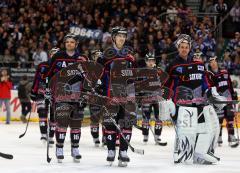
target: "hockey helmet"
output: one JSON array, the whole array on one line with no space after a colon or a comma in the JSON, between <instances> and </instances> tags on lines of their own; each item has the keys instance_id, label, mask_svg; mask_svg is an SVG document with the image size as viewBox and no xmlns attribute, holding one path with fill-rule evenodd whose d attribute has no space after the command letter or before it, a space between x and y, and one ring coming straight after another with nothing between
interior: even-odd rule
<instances>
[{"instance_id":1,"label":"hockey helmet","mask_svg":"<svg viewBox=\"0 0 240 173\"><path fill-rule=\"evenodd\" d=\"M117 27L112 28L111 35L112 41L116 35L119 34L123 34L127 36L127 29L125 27L119 26L115 26Z\"/></svg>"},{"instance_id":2,"label":"hockey helmet","mask_svg":"<svg viewBox=\"0 0 240 173\"><path fill-rule=\"evenodd\" d=\"M181 43L185 43L189 44L189 45L191 49L192 41L190 36L186 34L181 34L175 42L175 45L177 49Z\"/></svg>"},{"instance_id":3,"label":"hockey helmet","mask_svg":"<svg viewBox=\"0 0 240 173\"><path fill-rule=\"evenodd\" d=\"M69 34L65 35L64 40L65 43L67 39L70 38L74 39L78 44L78 36L73 33L67 33Z\"/></svg>"},{"instance_id":4,"label":"hockey helmet","mask_svg":"<svg viewBox=\"0 0 240 173\"><path fill-rule=\"evenodd\" d=\"M155 60L155 53L154 52L150 52L146 54L145 57L145 61L150 60Z\"/></svg>"}]
</instances>

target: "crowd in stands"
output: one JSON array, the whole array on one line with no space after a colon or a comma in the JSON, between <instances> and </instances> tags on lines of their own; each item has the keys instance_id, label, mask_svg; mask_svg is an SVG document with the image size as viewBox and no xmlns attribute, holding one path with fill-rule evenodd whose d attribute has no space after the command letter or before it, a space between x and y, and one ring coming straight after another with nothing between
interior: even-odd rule
<instances>
[{"instance_id":1,"label":"crowd in stands","mask_svg":"<svg viewBox=\"0 0 240 173\"><path fill-rule=\"evenodd\" d=\"M71 26L78 26L81 28L93 29L98 29L102 31L103 35L101 39L94 39L88 38L80 40L79 48L80 52L88 56L93 49L103 49L111 44L111 37L110 33L113 26L119 25L127 27L129 32L128 39L128 43L133 49L138 60L143 59L146 53L150 51L154 51L157 58L157 62L164 68L167 64L169 59L175 55L176 50L174 46L174 42L180 33L187 33L194 39L193 48L202 51L205 59L215 55L217 50L222 48L224 42L215 37L213 20L207 15L201 18L194 15L190 8L186 6L185 1L177 0L152 0L148 1L138 0L90 0L86 1L72 0L0 0L0 62L11 67L35 67L42 61L47 60L47 52L53 47L63 48L63 36L68 33ZM239 48L240 40L239 32L236 32L235 37L229 42L226 50L223 55L223 65L235 73L239 74L239 71L233 70L237 67L240 68ZM231 11L232 20L239 26L239 16L237 18L237 9L239 14L239 4L236 3L231 10L223 0L219 0L216 4L221 3L226 4L220 7L213 5L214 1L209 0L205 2L204 11L211 12L209 5L210 3L216 13L220 9L227 11Z\"/></svg>"}]
</instances>

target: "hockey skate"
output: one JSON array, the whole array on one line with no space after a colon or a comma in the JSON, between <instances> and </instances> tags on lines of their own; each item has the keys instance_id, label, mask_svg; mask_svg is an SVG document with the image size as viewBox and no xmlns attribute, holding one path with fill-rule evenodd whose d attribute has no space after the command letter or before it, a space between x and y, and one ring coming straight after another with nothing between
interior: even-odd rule
<instances>
[{"instance_id":1,"label":"hockey skate","mask_svg":"<svg viewBox=\"0 0 240 173\"><path fill-rule=\"evenodd\" d=\"M228 138L229 145L231 148L235 148L238 147L239 143L239 142L235 136L233 135L229 135Z\"/></svg>"},{"instance_id":2,"label":"hockey skate","mask_svg":"<svg viewBox=\"0 0 240 173\"><path fill-rule=\"evenodd\" d=\"M217 143L218 141L218 145L219 147L222 146L223 143L222 136L219 136L218 139Z\"/></svg>"},{"instance_id":3,"label":"hockey skate","mask_svg":"<svg viewBox=\"0 0 240 173\"><path fill-rule=\"evenodd\" d=\"M123 151L119 151L118 161L119 160L118 166L121 167L126 167L128 162L130 162L130 160L128 156L127 155L127 151L125 150Z\"/></svg>"},{"instance_id":4,"label":"hockey skate","mask_svg":"<svg viewBox=\"0 0 240 173\"><path fill-rule=\"evenodd\" d=\"M100 143L100 142L99 138L93 138L93 141L95 145L95 147L99 147Z\"/></svg>"},{"instance_id":5,"label":"hockey skate","mask_svg":"<svg viewBox=\"0 0 240 173\"><path fill-rule=\"evenodd\" d=\"M46 144L47 140L47 135L45 134L41 134L41 136L40 140L41 140L43 144Z\"/></svg>"},{"instance_id":6,"label":"hockey skate","mask_svg":"<svg viewBox=\"0 0 240 173\"><path fill-rule=\"evenodd\" d=\"M143 138L144 145L145 144L147 144L148 140L149 135L148 137L148 135L144 135Z\"/></svg>"},{"instance_id":7,"label":"hockey skate","mask_svg":"<svg viewBox=\"0 0 240 173\"><path fill-rule=\"evenodd\" d=\"M193 157L193 162L194 164L198 164L209 165L217 163L219 160L218 158L212 155L207 153L208 154L203 154L195 153Z\"/></svg>"},{"instance_id":8,"label":"hockey skate","mask_svg":"<svg viewBox=\"0 0 240 173\"><path fill-rule=\"evenodd\" d=\"M162 142L159 135L155 135L154 138L155 136L154 140L155 138L155 143L156 145L165 146L167 145L167 142Z\"/></svg>"},{"instance_id":9,"label":"hockey skate","mask_svg":"<svg viewBox=\"0 0 240 173\"><path fill-rule=\"evenodd\" d=\"M77 163L79 163L81 158L83 157L79 154L79 149L75 147L72 147L71 152L71 156L73 157L73 161Z\"/></svg>"},{"instance_id":10,"label":"hockey skate","mask_svg":"<svg viewBox=\"0 0 240 173\"><path fill-rule=\"evenodd\" d=\"M64 158L63 152L63 148L56 147L56 155L58 162L58 163L62 163L62 161Z\"/></svg>"},{"instance_id":11,"label":"hockey skate","mask_svg":"<svg viewBox=\"0 0 240 173\"><path fill-rule=\"evenodd\" d=\"M112 165L113 161L114 163L116 151L114 150L108 150L107 162L108 161L110 165L111 167Z\"/></svg>"}]
</instances>

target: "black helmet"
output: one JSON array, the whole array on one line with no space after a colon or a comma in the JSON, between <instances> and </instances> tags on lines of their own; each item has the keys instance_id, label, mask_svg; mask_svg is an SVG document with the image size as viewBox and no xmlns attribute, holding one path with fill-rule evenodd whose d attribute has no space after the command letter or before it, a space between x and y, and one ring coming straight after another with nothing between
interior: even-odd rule
<instances>
[{"instance_id":1,"label":"black helmet","mask_svg":"<svg viewBox=\"0 0 240 173\"><path fill-rule=\"evenodd\" d=\"M127 37L127 29L125 27L117 26L113 28L112 29L111 35L112 39L118 34L125 34Z\"/></svg>"},{"instance_id":2,"label":"black helmet","mask_svg":"<svg viewBox=\"0 0 240 173\"><path fill-rule=\"evenodd\" d=\"M155 53L154 52L150 52L146 54L145 57L145 61L150 60L155 60Z\"/></svg>"},{"instance_id":3,"label":"black helmet","mask_svg":"<svg viewBox=\"0 0 240 173\"><path fill-rule=\"evenodd\" d=\"M215 60L217 60L217 56L213 56L208 59L209 62Z\"/></svg>"},{"instance_id":4,"label":"black helmet","mask_svg":"<svg viewBox=\"0 0 240 173\"><path fill-rule=\"evenodd\" d=\"M103 56L103 54L101 50L97 49L94 49L96 50L92 50L90 53L91 57L92 60L96 61L98 58Z\"/></svg>"},{"instance_id":5,"label":"black helmet","mask_svg":"<svg viewBox=\"0 0 240 173\"><path fill-rule=\"evenodd\" d=\"M70 38L74 39L78 44L78 36L73 33L67 33L69 34L65 35L64 40L65 43L67 39Z\"/></svg>"},{"instance_id":6,"label":"black helmet","mask_svg":"<svg viewBox=\"0 0 240 173\"><path fill-rule=\"evenodd\" d=\"M189 45L191 49L192 41L192 40L190 36L186 34L181 34L175 42L175 45L177 49L181 43L185 43L189 44Z\"/></svg>"},{"instance_id":7,"label":"black helmet","mask_svg":"<svg viewBox=\"0 0 240 173\"><path fill-rule=\"evenodd\" d=\"M193 55L194 59L196 57L202 57L203 53L200 51L196 51Z\"/></svg>"}]
</instances>

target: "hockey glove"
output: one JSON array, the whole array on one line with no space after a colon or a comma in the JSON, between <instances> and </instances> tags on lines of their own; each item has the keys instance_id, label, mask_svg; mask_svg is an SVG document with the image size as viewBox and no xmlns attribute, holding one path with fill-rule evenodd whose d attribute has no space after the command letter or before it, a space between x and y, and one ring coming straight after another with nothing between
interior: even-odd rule
<instances>
[{"instance_id":1,"label":"hockey glove","mask_svg":"<svg viewBox=\"0 0 240 173\"><path fill-rule=\"evenodd\" d=\"M31 90L30 97L32 101L36 101L37 99L37 94L32 91Z\"/></svg>"},{"instance_id":2,"label":"hockey glove","mask_svg":"<svg viewBox=\"0 0 240 173\"><path fill-rule=\"evenodd\" d=\"M223 103L217 103L223 101L227 101L227 98L223 96L220 96L216 89L216 87L212 87L206 91L207 97L210 103L217 107L217 109L221 110L222 109L227 105Z\"/></svg>"}]
</instances>

